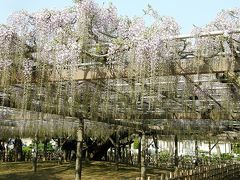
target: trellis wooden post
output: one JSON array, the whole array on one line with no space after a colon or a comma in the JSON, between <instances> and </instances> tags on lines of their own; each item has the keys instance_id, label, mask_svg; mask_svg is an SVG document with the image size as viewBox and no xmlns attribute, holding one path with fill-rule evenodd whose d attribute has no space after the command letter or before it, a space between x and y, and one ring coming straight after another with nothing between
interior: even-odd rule
<instances>
[{"instance_id":1,"label":"trellis wooden post","mask_svg":"<svg viewBox=\"0 0 240 180\"><path fill-rule=\"evenodd\" d=\"M129 143L128 150L128 162L129 164L133 164L133 162L131 150L131 143Z\"/></svg>"},{"instance_id":2,"label":"trellis wooden post","mask_svg":"<svg viewBox=\"0 0 240 180\"><path fill-rule=\"evenodd\" d=\"M75 180L81 180L82 166L82 153L83 143L84 127L84 120L82 116L80 116L79 119L79 126L77 132L77 146L76 159L75 176Z\"/></svg>"},{"instance_id":3,"label":"trellis wooden post","mask_svg":"<svg viewBox=\"0 0 240 180\"><path fill-rule=\"evenodd\" d=\"M147 149L146 144L146 135L144 131L142 132L141 141L141 147L142 145L141 152L141 180L146 180L146 153Z\"/></svg>"},{"instance_id":4,"label":"trellis wooden post","mask_svg":"<svg viewBox=\"0 0 240 180\"><path fill-rule=\"evenodd\" d=\"M179 161L178 156L178 137L176 134L174 139L175 145L175 149L174 160L174 164L177 168L178 166Z\"/></svg>"},{"instance_id":5,"label":"trellis wooden post","mask_svg":"<svg viewBox=\"0 0 240 180\"><path fill-rule=\"evenodd\" d=\"M157 137L153 137L155 146L155 155L156 167L160 166L159 165L159 157L158 159L159 155L159 145L158 138Z\"/></svg>"},{"instance_id":6,"label":"trellis wooden post","mask_svg":"<svg viewBox=\"0 0 240 180\"><path fill-rule=\"evenodd\" d=\"M198 152L198 140L195 140L195 152L196 160L195 164L197 167L199 162L197 161L199 161Z\"/></svg>"},{"instance_id":7,"label":"trellis wooden post","mask_svg":"<svg viewBox=\"0 0 240 180\"><path fill-rule=\"evenodd\" d=\"M32 157L33 171L36 172L37 170L37 163L38 149L38 137L39 136L35 135L35 146L33 150L34 150L32 153Z\"/></svg>"},{"instance_id":8,"label":"trellis wooden post","mask_svg":"<svg viewBox=\"0 0 240 180\"><path fill-rule=\"evenodd\" d=\"M119 137L118 130L116 130L116 136L115 151L115 170L118 170L119 168L119 151L118 153L119 149Z\"/></svg>"},{"instance_id":9,"label":"trellis wooden post","mask_svg":"<svg viewBox=\"0 0 240 180\"><path fill-rule=\"evenodd\" d=\"M140 168L141 166L141 156L142 148L141 150L142 146L141 144L142 138L141 134L139 134L138 141L138 152L137 163Z\"/></svg>"}]
</instances>

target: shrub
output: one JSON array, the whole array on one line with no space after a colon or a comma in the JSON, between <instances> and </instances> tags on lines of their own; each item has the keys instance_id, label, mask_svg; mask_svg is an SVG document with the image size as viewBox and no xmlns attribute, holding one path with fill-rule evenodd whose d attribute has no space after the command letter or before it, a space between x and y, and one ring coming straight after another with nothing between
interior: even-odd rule
<instances>
[{"instance_id":1,"label":"shrub","mask_svg":"<svg viewBox=\"0 0 240 180\"><path fill-rule=\"evenodd\" d=\"M228 153L225 153L221 154L221 160L226 161L232 160L234 156L232 154Z\"/></svg>"},{"instance_id":2,"label":"shrub","mask_svg":"<svg viewBox=\"0 0 240 180\"><path fill-rule=\"evenodd\" d=\"M139 141L140 140L136 137L134 140L134 144L133 147L134 149L138 149L140 144Z\"/></svg>"},{"instance_id":3,"label":"shrub","mask_svg":"<svg viewBox=\"0 0 240 180\"><path fill-rule=\"evenodd\" d=\"M167 151L162 151L160 152L159 153L159 159L161 163L167 163L169 160L171 156L171 154Z\"/></svg>"},{"instance_id":4,"label":"shrub","mask_svg":"<svg viewBox=\"0 0 240 180\"><path fill-rule=\"evenodd\" d=\"M215 164L218 164L221 160L221 159L218 155L214 154L211 156L211 162Z\"/></svg>"}]
</instances>

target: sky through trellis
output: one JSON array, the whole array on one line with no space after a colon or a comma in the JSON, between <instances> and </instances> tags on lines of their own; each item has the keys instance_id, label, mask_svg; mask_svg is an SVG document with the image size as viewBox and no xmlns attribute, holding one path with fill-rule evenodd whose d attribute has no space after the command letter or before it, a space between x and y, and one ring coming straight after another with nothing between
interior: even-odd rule
<instances>
[{"instance_id":1,"label":"sky through trellis","mask_svg":"<svg viewBox=\"0 0 240 180\"><path fill-rule=\"evenodd\" d=\"M152 5L155 9L159 11L161 15L174 17L179 24L180 24L182 28L181 32L185 34L186 33L190 33L193 27L193 25L200 26L207 24L213 19L215 18L217 13L222 9L226 9L238 7L240 6L240 1L236 0L211 0L213 1L205 0L198 1L184 0L170 0L166 1L152 0L140 0L136 1L122 0L96 0L94 1L100 4L109 4L110 1L117 7L120 14L123 15L133 16L137 15L138 16L143 15L143 10L148 4ZM0 23L5 23L8 16L13 12L18 10L25 9L33 12L45 8L54 8L61 9L67 6L73 6L73 0L50 0L52 1L44 0L39 1L25 0L0 0Z\"/></svg>"}]
</instances>

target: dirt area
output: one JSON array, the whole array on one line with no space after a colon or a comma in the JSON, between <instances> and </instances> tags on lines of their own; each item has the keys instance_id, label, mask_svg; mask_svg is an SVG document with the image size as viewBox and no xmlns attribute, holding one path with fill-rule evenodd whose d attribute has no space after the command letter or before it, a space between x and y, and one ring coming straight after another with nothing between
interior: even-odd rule
<instances>
[{"instance_id":1,"label":"dirt area","mask_svg":"<svg viewBox=\"0 0 240 180\"><path fill-rule=\"evenodd\" d=\"M5 163L0 163L0 179L7 180L74 180L74 163L66 163L59 165L54 162L42 162L38 163L38 168L36 173L32 172L32 164L29 162L9 162ZM83 172L82 179L85 180L121 180L128 179L136 180L136 177L139 177L140 173L139 168L135 167L131 167L126 165L120 165L117 172L113 163L105 162L92 162L90 163L83 163ZM148 175L151 179L155 179L155 177L161 173L165 172L158 169L148 169Z\"/></svg>"}]
</instances>

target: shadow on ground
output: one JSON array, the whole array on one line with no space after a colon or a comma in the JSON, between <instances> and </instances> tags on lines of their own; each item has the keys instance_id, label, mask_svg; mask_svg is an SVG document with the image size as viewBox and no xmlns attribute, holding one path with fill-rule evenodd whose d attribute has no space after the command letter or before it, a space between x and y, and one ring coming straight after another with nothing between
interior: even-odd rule
<instances>
[{"instance_id":1,"label":"shadow on ground","mask_svg":"<svg viewBox=\"0 0 240 180\"><path fill-rule=\"evenodd\" d=\"M38 164L38 168L36 173L32 172L32 170L31 163L5 163L0 165L0 180L49 180L59 180L64 179L60 176L66 174L66 175L71 173L72 177L74 177L74 170L73 165L70 164L58 165L50 163L40 163ZM66 172L69 171L68 173Z\"/></svg>"},{"instance_id":2,"label":"shadow on ground","mask_svg":"<svg viewBox=\"0 0 240 180\"><path fill-rule=\"evenodd\" d=\"M74 173L75 175L74 166L75 168L74 162L70 163L66 163L59 165L54 162L42 162L38 163L38 168L36 173L32 172L32 164L29 162L10 162L6 163L0 163L0 180L59 180L70 180L74 179ZM140 176L140 172L139 167L135 167L119 164L119 169L117 172L115 169L115 164L107 162L99 162L95 161L90 163L84 163L83 165L82 180L109 180L107 179L114 180L134 180ZM163 171L156 169L148 169L147 173L149 177L153 178L160 173L163 173Z\"/></svg>"}]
</instances>

